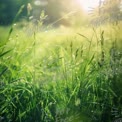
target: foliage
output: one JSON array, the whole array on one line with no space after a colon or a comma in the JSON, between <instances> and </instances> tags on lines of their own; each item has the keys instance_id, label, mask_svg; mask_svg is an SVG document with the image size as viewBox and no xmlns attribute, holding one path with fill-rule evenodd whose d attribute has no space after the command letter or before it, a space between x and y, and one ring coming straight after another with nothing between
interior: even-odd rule
<instances>
[{"instance_id":1,"label":"foliage","mask_svg":"<svg viewBox=\"0 0 122 122\"><path fill-rule=\"evenodd\" d=\"M26 5L30 0L25 0L27 1L21 0L0 0L0 25L7 25L13 22L13 20L15 17L17 12L22 5ZM26 8L25 8L22 15L20 16L22 17L27 15L27 11Z\"/></svg>"},{"instance_id":2,"label":"foliage","mask_svg":"<svg viewBox=\"0 0 122 122\"><path fill-rule=\"evenodd\" d=\"M120 44L121 37L118 36L117 40L115 42L114 37L107 36L109 34L109 30L104 28L104 30L99 33L99 28L91 31L88 29L81 32L77 30L79 32L76 36L76 30L71 32L71 29L66 31L66 27L64 33L60 35L64 30L56 30L56 33L52 30L47 32L39 32L36 30L30 35L27 30L30 32L32 25L28 23L27 27L23 31L19 31L17 25L13 30L6 45L2 45L1 48L3 50L0 55L1 56L0 63L0 107L0 120L4 122L8 121L11 122L15 121L16 122L50 122L59 122L57 121L76 122L85 121L92 122L110 122L117 118L122 116L121 114L122 108L122 99L121 92L122 94L121 83L121 50L118 49L117 44ZM85 33L92 34L86 37ZM110 39L106 41L107 37ZM113 41L113 44L110 42Z\"/></svg>"},{"instance_id":3,"label":"foliage","mask_svg":"<svg viewBox=\"0 0 122 122\"><path fill-rule=\"evenodd\" d=\"M39 12L41 12L40 17L36 24L31 21L20 23L14 24L17 19L21 14L25 6L22 6L19 10L15 17L11 26L7 28L0 28L3 33L0 38L3 41L0 41L0 111L0 121L5 122L62 122L60 121L69 122L110 122L122 117L122 97L121 78L122 74L121 70L122 62L121 35L122 29L120 28L121 24L115 25L106 24L105 26L103 25L97 28L88 28L82 27L81 29L61 27L60 29L48 28L48 30L42 26L43 22L43 18L46 18L44 10ZM30 14L30 4L28 4L28 12L29 18ZM5 40L7 29L9 29L7 38ZM24 23L24 27L20 25ZM61 14L57 14L58 17Z\"/></svg>"},{"instance_id":4,"label":"foliage","mask_svg":"<svg viewBox=\"0 0 122 122\"><path fill-rule=\"evenodd\" d=\"M106 0L102 1L100 0L100 3L98 7L91 10L92 12L90 13L94 15L93 16L92 23L96 24L100 24L108 22L109 23L117 23L122 20L122 16L121 5L121 0L114 0L116 1L110 0Z\"/></svg>"},{"instance_id":5,"label":"foliage","mask_svg":"<svg viewBox=\"0 0 122 122\"><path fill-rule=\"evenodd\" d=\"M45 14L49 16L44 20L45 25L46 24L48 24L53 23L56 27L56 25L63 24L67 26L68 26L72 23L73 19L69 19L70 16L70 18L74 17L74 14L75 16L78 10L79 12L79 7L76 3L75 5L75 1L67 0L49 0L47 1L47 5L44 6L41 4L41 0L25 0L27 1L21 0L1 0L0 3L0 25L8 25L12 23L14 18L15 18L17 12L22 5L25 5L25 9L24 7L23 11L17 20L18 21L23 19L28 20L28 18L33 18L35 21L40 19L40 17L41 11L45 11ZM35 2L35 1L40 2L40 4L36 5ZM79 16L83 15L81 10L80 11L81 13L77 16L81 15ZM29 5L31 10L29 12L28 9ZM46 1L47 0L42 0L42 1ZM68 9L67 7L68 4ZM77 9L76 7L77 5ZM60 21L57 21L58 20Z\"/></svg>"}]
</instances>

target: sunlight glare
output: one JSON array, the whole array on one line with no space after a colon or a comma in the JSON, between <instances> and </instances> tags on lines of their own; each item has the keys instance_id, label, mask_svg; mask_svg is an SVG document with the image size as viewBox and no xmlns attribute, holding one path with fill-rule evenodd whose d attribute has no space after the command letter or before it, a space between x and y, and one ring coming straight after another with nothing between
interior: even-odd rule
<instances>
[{"instance_id":1,"label":"sunlight glare","mask_svg":"<svg viewBox=\"0 0 122 122\"><path fill-rule=\"evenodd\" d=\"M77 0L79 4L80 4L84 11L86 11L86 12L90 10L90 8L94 8L98 6L99 4L99 0Z\"/></svg>"}]
</instances>

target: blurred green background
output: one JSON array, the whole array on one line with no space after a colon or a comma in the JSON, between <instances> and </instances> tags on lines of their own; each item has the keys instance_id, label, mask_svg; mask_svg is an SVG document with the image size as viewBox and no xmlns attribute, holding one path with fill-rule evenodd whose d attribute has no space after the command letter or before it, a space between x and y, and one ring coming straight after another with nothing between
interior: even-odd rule
<instances>
[{"instance_id":1,"label":"blurred green background","mask_svg":"<svg viewBox=\"0 0 122 122\"><path fill-rule=\"evenodd\" d=\"M86 2L82 0L0 0L0 25L7 25L11 24L17 13L19 9L22 5L26 5L25 6L21 14L17 20L20 21L23 19L28 20L29 17L35 19L40 19L40 15L42 10L44 10L47 17L44 21L46 25L47 24L52 23L58 20L60 20L54 24L56 25L63 24L67 26L71 25L74 23L78 22L83 25L84 23L88 22L86 16L90 16L92 20L90 21L93 23L112 21L120 21L122 18L122 4L121 0L114 0L116 1L109 0L95 0L93 3L96 1L97 1L98 5L97 7L96 7L88 5L86 6L89 7L89 11L88 9L87 12L83 10L84 6L85 8L87 3L92 1L88 0ZM28 3L30 3L29 6L28 5ZM30 5L31 8L29 8ZM59 19L62 18L61 20Z\"/></svg>"}]
</instances>

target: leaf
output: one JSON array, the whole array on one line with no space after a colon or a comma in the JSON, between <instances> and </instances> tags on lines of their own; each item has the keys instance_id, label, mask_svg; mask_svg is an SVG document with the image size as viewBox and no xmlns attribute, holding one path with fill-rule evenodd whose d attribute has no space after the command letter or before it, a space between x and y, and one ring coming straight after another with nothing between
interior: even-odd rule
<instances>
[{"instance_id":1,"label":"leaf","mask_svg":"<svg viewBox=\"0 0 122 122\"><path fill-rule=\"evenodd\" d=\"M93 62L94 56L95 55L94 53L90 60L88 64L88 65L91 64L92 60Z\"/></svg>"},{"instance_id":2,"label":"leaf","mask_svg":"<svg viewBox=\"0 0 122 122\"><path fill-rule=\"evenodd\" d=\"M113 96L117 97L117 94L110 88L109 87L109 92L111 92Z\"/></svg>"},{"instance_id":3,"label":"leaf","mask_svg":"<svg viewBox=\"0 0 122 122\"><path fill-rule=\"evenodd\" d=\"M76 33L79 35L87 39L88 42L90 42L88 38L85 36L79 33Z\"/></svg>"},{"instance_id":4,"label":"leaf","mask_svg":"<svg viewBox=\"0 0 122 122\"><path fill-rule=\"evenodd\" d=\"M0 53L0 57L4 56L5 55L11 51L13 51L11 50L13 49L9 50L1 54Z\"/></svg>"},{"instance_id":5,"label":"leaf","mask_svg":"<svg viewBox=\"0 0 122 122\"><path fill-rule=\"evenodd\" d=\"M0 73L0 77L1 76L6 72L8 68L6 68Z\"/></svg>"}]
</instances>

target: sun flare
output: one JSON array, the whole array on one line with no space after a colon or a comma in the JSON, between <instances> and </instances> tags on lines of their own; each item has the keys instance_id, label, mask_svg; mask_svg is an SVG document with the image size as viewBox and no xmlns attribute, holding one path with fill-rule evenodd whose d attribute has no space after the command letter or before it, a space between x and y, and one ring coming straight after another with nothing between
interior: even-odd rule
<instances>
[{"instance_id":1,"label":"sun flare","mask_svg":"<svg viewBox=\"0 0 122 122\"><path fill-rule=\"evenodd\" d=\"M89 11L90 8L94 8L98 6L99 4L99 0L77 0L80 5L84 11Z\"/></svg>"}]
</instances>

